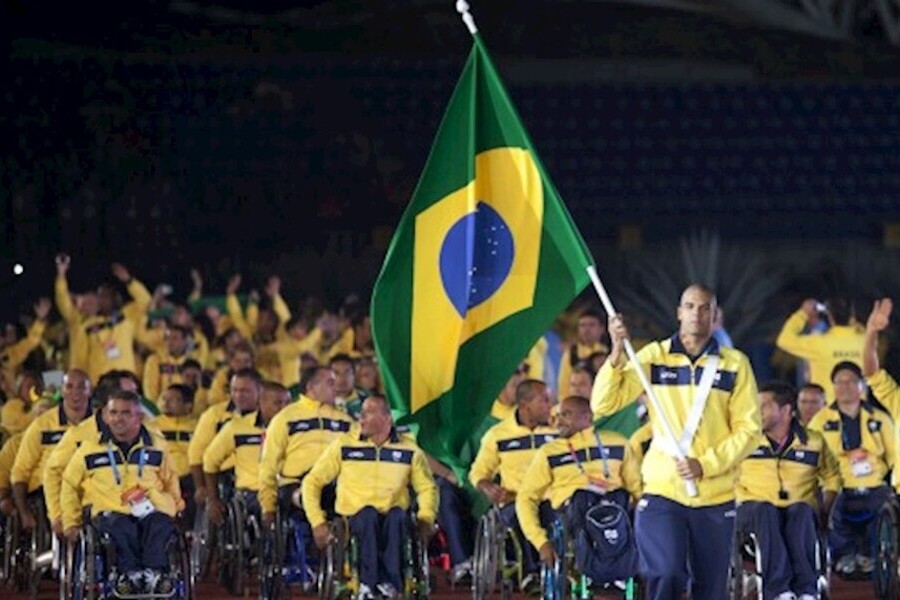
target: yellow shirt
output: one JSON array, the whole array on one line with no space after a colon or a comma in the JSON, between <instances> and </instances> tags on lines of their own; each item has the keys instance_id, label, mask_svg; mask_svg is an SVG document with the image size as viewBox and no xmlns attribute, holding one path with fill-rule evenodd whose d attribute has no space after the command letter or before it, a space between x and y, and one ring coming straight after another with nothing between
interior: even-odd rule
<instances>
[{"instance_id":1,"label":"yellow shirt","mask_svg":"<svg viewBox=\"0 0 900 600\"><path fill-rule=\"evenodd\" d=\"M684 481L675 470L674 451L668 448L669 439L652 403L647 404L653 431L652 441L643 461L641 472L644 483L644 493L663 496L688 507L712 506L733 500L737 465L758 445L761 432L761 420L757 400L756 382L747 358L738 350L720 347L713 337L702 354L692 363L676 333L672 338L648 344L636 354L675 434L681 435L694 401L694 395L704 367L713 355L719 355L717 373L696 432L692 439L688 455L700 461L704 476L697 482L698 496L688 497ZM642 391L641 382L630 363L614 367L608 360L600 370L594 384L591 402L595 416L609 415L633 403Z\"/></svg>"},{"instance_id":2,"label":"yellow shirt","mask_svg":"<svg viewBox=\"0 0 900 600\"><path fill-rule=\"evenodd\" d=\"M212 405L200 416L188 448L188 460L189 466L202 466L204 452L216 435L231 419L240 415L236 408L231 402ZM229 458L220 466L223 471L233 467L233 459Z\"/></svg>"},{"instance_id":3,"label":"yellow shirt","mask_svg":"<svg viewBox=\"0 0 900 600\"><path fill-rule=\"evenodd\" d=\"M490 480L499 474L501 487L516 493L522 485L522 478L539 448L557 437L558 433L555 429L545 426L539 426L531 430L520 423L516 412L512 416L491 427L482 438L479 450L469 472L469 479L473 486L477 486L478 482L485 479Z\"/></svg>"},{"instance_id":4,"label":"yellow shirt","mask_svg":"<svg viewBox=\"0 0 900 600\"><path fill-rule=\"evenodd\" d=\"M82 520L82 507L90 505L92 517L105 511L130 514L129 506L121 499L122 493L137 486L145 491L148 499L157 510L173 517L183 506L178 478L172 467L171 458L165 449L156 444L148 431L142 427L138 441L126 455L111 441L109 432L102 433L98 440L86 440L79 447L63 474L61 493L61 502L63 525L66 529L80 525Z\"/></svg>"},{"instance_id":5,"label":"yellow shirt","mask_svg":"<svg viewBox=\"0 0 900 600\"><path fill-rule=\"evenodd\" d=\"M234 462L235 484L238 489L255 491L259 491L259 467L261 456L261 450L266 430L260 413L256 411L234 418L223 426L203 453L203 469L205 473L215 474L222 470L222 466L227 459L231 458Z\"/></svg>"},{"instance_id":6,"label":"yellow shirt","mask_svg":"<svg viewBox=\"0 0 900 600\"><path fill-rule=\"evenodd\" d=\"M515 414L516 408L516 404L509 405L505 404L498 398L493 402L490 412L490 416L500 421L508 419Z\"/></svg>"},{"instance_id":7,"label":"yellow shirt","mask_svg":"<svg viewBox=\"0 0 900 600\"><path fill-rule=\"evenodd\" d=\"M175 417L163 414L156 418L154 423L159 429L166 442L166 446L169 451L176 474L181 478L191 473L188 457L189 448L193 433L197 426L197 418L190 416Z\"/></svg>"},{"instance_id":8,"label":"yellow shirt","mask_svg":"<svg viewBox=\"0 0 900 600\"><path fill-rule=\"evenodd\" d=\"M424 454L408 436L400 436L393 430L391 436L382 446L376 446L355 432L345 434L330 444L301 484L303 507L311 526L315 527L325 522L325 514L321 508L322 487L337 479L336 513L350 517L369 505L384 514L393 507L409 508L409 487L413 488L416 494L418 509L417 519L433 524L437 514L438 492Z\"/></svg>"},{"instance_id":9,"label":"yellow shirt","mask_svg":"<svg viewBox=\"0 0 900 600\"><path fill-rule=\"evenodd\" d=\"M260 488L259 499L263 512L274 512L277 501L277 487L298 482L308 472L330 443L344 433L350 432L353 424L351 416L335 407L318 402L302 394L300 399L288 405L276 414L267 428L260 469Z\"/></svg>"},{"instance_id":10,"label":"yellow shirt","mask_svg":"<svg viewBox=\"0 0 900 600\"><path fill-rule=\"evenodd\" d=\"M780 452L776 451L767 437L763 435L763 442L740 465L736 494L738 502L753 501L767 502L777 507L786 507L799 502L805 502L817 509L819 483L825 491L838 492L841 485L840 476L837 463L820 433L804 429L798 421L794 421L787 446Z\"/></svg>"},{"instance_id":11,"label":"yellow shirt","mask_svg":"<svg viewBox=\"0 0 900 600\"><path fill-rule=\"evenodd\" d=\"M26 337L0 350L0 388L7 390L12 390L16 377L19 368L33 350L39 346L46 326L43 321L36 319L29 328Z\"/></svg>"},{"instance_id":12,"label":"yellow shirt","mask_svg":"<svg viewBox=\"0 0 900 600\"><path fill-rule=\"evenodd\" d=\"M23 433L21 432L7 439L0 450L0 489L11 489L10 475L14 461L23 437Z\"/></svg>"},{"instance_id":13,"label":"yellow shirt","mask_svg":"<svg viewBox=\"0 0 900 600\"><path fill-rule=\"evenodd\" d=\"M67 430L74 428L77 424L71 423L64 412L63 403L55 409L49 410L38 417L25 430L23 439L12 469L11 478L12 483L27 483L29 492L36 490L41 487L44 468L50 454ZM91 415L89 408L84 419L89 419Z\"/></svg>"},{"instance_id":14,"label":"yellow shirt","mask_svg":"<svg viewBox=\"0 0 900 600\"><path fill-rule=\"evenodd\" d=\"M170 385L185 383L181 372L183 364L190 358L187 353L175 358L164 350L150 355L147 359L144 366L143 388L144 396L161 406L161 396Z\"/></svg>"},{"instance_id":15,"label":"yellow shirt","mask_svg":"<svg viewBox=\"0 0 900 600\"><path fill-rule=\"evenodd\" d=\"M603 446L603 455L592 428L577 432L571 438L559 438L543 445L536 453L524 476L516 500L516 512L524 535L538 550L547 540L547 535L539 520L539 505L547 496L553 508L557 510L579 490L590 489L591 481L604 481L608 492L624 488L635 498L640 492L640 480L637 464L631 456L627 438L616 432L608 431L596 432ZM606 474L603 458L605 454L608 470Z\"/></svg>"},{"instance_id":16,"label":"yellow shirt","mask_svg":"<svg viewBox=\"0 0 900 600\"><path fill-rule=\"evenodd\" d=\"M72 341L78 347L72 347L72 359L74 363L85 365L92 381L97 382L102 375L110 370L121 369L137 373L133 347L141 321L146 317L146 311L152 299L145 286L133 278L127 287L129 293L134 300L110 315L98 315L87 319L81 323L81 331L77 339Z\"/></svg>"},{"instance_id":17,"label":"yellow shirt","mask_svg":"<svg viewBox=\"0 0 900 600\"><path fill-rule=\"evenodd\" d=\"M23 400L19 398L12 398L5 403L0 410L0 424L7 435L13 435L24 431L34 418L34 413L32 413L28 404Z\"/></svg>"},{"instance_id":18,"label":"yellow shirt","mask_svg":"<svg viewBox=\"0 0 900 600\"><path fill-rule=\"evenodd\" d=\"M843 488L872 488L881 486L888 471L893 467L897 450L897 444L894 438L894 423L888 414L864 402L859 412L860 447L865 453L865 459L871 468L871 474L859 476L853 474L853 464L854 452L843 448L843 423L836 403L826 406L813 417L808 425L809 430L819 432L824 438L829 448L838 461Z\"/></svg>"},{"instance_id":19,"label":"yellow shirt","mask_svg":"<svg viewBox=\"0 0 900 600\"><path fill-rule=\"evenodd\" d=\"M798 310L788 318L776 340L776 345L784 351L809 362L810 372L810 381L823 387L826 391L826 397L829 401L834 398L831 370L840 362L849 361L861 367L865 335L860 329L850 326L834 326L822 334L806 335L802 333L808 321L805 311Z\"/></svg>"}]
</instances>

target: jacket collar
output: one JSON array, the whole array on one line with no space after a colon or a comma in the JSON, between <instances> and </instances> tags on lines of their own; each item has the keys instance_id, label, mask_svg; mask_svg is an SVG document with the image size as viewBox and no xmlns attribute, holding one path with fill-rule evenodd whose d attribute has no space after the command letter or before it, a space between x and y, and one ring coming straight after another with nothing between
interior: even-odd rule
<instances>
[{"instance_id":1,"label":"jacket collar","mask_svg":"<svg viewBox=\"0 0 900 600\"><path fill-rule=\"evenodd\" d=\"M152 437L143 424L141 426L138 438L145 446L153 446L153 442ZM103 444L108 443L112 441L112 436L111 431L106 427L102 432L100 438L100 443Z\"/></svg>"},{"instance_id":2,"label":"jacket collar","mask_svg":"<svg viewBox=\"0 0 900 600\"><path fill-rule=\"evenodd\" d=\"M392 426L390 432L388 439L389 443L399 443L400 441L399 434L397 430L396 426ZM359 438L360 441L369 441L367 436L363 435L360 431Z\"/></svg>"},{"instance_id":3,"label":"jacket collar","mask_svg":"<svg viewBox=\"0 0 900 600\"><path fill-rule=\"evenodd\" d=\"M698 356L693 357L688 353L680 339L679 334L676 332L670 339L670 345L669 354L682 354L690 358L695 359L705 354L719 356L720 354L720 347L718 342L714 336L711 337Z\"/></svg>"}]
</instances>

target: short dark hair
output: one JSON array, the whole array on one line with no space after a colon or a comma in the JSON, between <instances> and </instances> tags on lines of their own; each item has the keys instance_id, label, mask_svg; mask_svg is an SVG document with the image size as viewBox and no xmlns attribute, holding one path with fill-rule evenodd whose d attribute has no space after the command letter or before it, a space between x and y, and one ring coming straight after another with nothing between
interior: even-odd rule
<instances>
[{"instance_id":1,"label":"short dark hair","mask_svg":"<svg viewBox=\"0 0 900 600\"><path fill-rule=\"evenodd\" d=\"M355 362L348 354L344 353L339 353L332 357L329 361L328 365L331 366L337 363L349 363L355 372Z\"/></svg>"},{"instance_id":2,"label":"short dark hair","mask_svg":"<svg viewBox=\"0 0 900 600\"><path fill-rule=\"evenodd\" d=\"M364 401L374 400L380 403L384 412L390 415L391 414L390 405L385 395L377 393L375 393L366 397Z\"/></svg>"},{"instance_id":3,"label":"short dark hair","mask_svg":"<svg viewBox=\"0 0 900 600\"><path fill-rule=\"evenodd\" d=\"M591 413L591 408L589 399L582 396L572 395L563 399L563 402L568 402L576 405L580 412L585 413Z\"/></svg>"},{"instance_id":4,"label":"short dark hair","mask_svg":"<svg viewBox=\"0 0 900 600\"><path fill-rule=\"evenodd\" d=\"M305 393L310 385L317 377L321 371L331 371L330 366L316 365L307 368L302 372L299 384L299 389L301 393Z\"/></svg>"},{"instance_id":5,"label":"short dark hair","mask_svg":"<svg viewBox=\"0 0 900 600\"><path fill-rule=\"evenodd\" d=\"M193 404L195 395L194 389L187 385L183 384L173 384L168 386L167 390L173 390L179 393L182 399L185 404Z\"/></svg>"},{"instance_id":6,"label":"short dark hair","mask_svg":"<svg viewBox=\"0 0 900 600\"><path fill-rule=\"evenodd\" d=\"M791 406L792 410L796 410L796 401L797 393L795 388L788 383L783 381L774 380L766 382L759 387L758 393L771 393L776 404L780 407Z\"/></svg>"},{"instance_id":7,"label":"short dark hair","mask_svg":"<svg viewBox=\"0 0 900 600\"><path fill-rule=\"evenodd\" d=\"M572 368L571 373L585 373L590 376L592 382L596 377L596 371L592 367L590 363L590 357L587 359L578 361ZM593 355L599 353L594 353Z\"/></svg>"},{"instance_id":8,"label":"short dark hair","mask_svg":"<svg viewBox=\"0 0 900 600\"><path fill-rule=\"evenodd\" d=\"M864 380L864 377L861 368L857 364L850 361L842 361L835 365L831 372L830 379L833 382L838 372L845 370L850 371L856 375L857 379Z\"/></svg>"},{"instance_id":9,"label":"short dark hair","mask_svg":"<svg viewBox=\"0 0 900 600\"><path fill-rule=\"evenodd\" d=\"M115 390L109 394L107 401L118 400L131 402L139 406L141 405L142 399L140 395L134 392L119 389L121 390Z\"/></svg>"},{"instance_id":10,"label":"short dark hair","mask_svg":"<svg viewBox=\"0 0 900 600\"><path fill-rule=\"evenodd\" d=\"M255 383L257 387L262 387L263 380L259 372L252 368L243 368L245 369L240 369L231 376L234 378L250 379Z\"/></svg>"},{"instance_id":11,"label":"short dark hair","mask_svg":"<svg viewBox=\"0 0 900 600\"><path fill-rule=\"evenodd\" d=\"M262 391L267 392L284 393L289 391L284 385L275 381L267 380L262 383Z\"/></svg>"},{"instance_id":12,"label":"short dark hair","mask_svg":"<svg viewBox=\"0 0 900 600\"><path fill-rule=\"evenodd\" d=\"M198 369L202 371L202 366L199 361L195 359L189 358L182 363L182 370L189 368L194 368Z\"/></svg>"},{"instance_id":13,"label":"short dark hair","mask_svg":"<svg viewBox=\"0 0 900 600\"><path fill-rule=\"evenodd\" d=\"M588 308L580 313L578 316L578 321L582 318L595 318L602 326L605 322L605 316L599 309L595 308Z\"/></svg>"},{"instance_id":14,"label":"short dark hair","mask_svg":"<svg viewBox=\"0 0 900 600\"><path fill-rule=\"evenodd\" d=\"M177 331L181 333L185 338L192 338L194 334L193 330L190 328L182 325L172 324L168 324L168 331Z\"/></svg>"},{"instance_id":15,"label":"short dark hair","mask_svg":"<svg viewBox=\"0 0 900 600\"><path fill-rule=\"evenodd\" d=\"M807 390L812 390L820 394L824 397L826 394L824 387L816 383L810 382L803 384L799 389L798 393Z\"/></svg>"},{"instance_id":16,"label":"short dark hair","mask_svg":"<svg viewBox=\"0 0 900 600\"><path fill-rule=\"evenodd\" d=\"M534 379L525 379L517 385L515 395L516 404L521 405L531 400L537 396L539 392L546 388L546 383L540 380Z\"/></svg>"}]
</instances>

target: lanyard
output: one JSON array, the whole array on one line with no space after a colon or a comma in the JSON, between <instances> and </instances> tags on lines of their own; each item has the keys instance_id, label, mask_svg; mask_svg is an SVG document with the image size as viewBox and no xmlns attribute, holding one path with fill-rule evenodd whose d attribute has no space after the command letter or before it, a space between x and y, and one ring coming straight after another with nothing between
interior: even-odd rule
<instances>
[{"instance_id":1,"label":"lanyard","mask_svg":"<svg viewBox=\"0 0 900 600\"><path fill-rule=\"evenodd\" d=\"M611 477L611 472L609 468L608 461L605 449L601 441L598 433L594 430L594 436L603 466L603 474L605 479L609 480ZM582 474L587 475L586 471L577 453L572 445L570 440L567 440L568 449L571 456ZM590 448L585 448L585 455L586 459L590 460Z\"/></svg>"},{"instance_id":2,"label":"lanyard","mask_svg":"<svg viewBox=\"0 0 900 600\"><path fill-rule=\"evenodd\" d=\"M122 478L119 473L117 465L116 456L113 452L111 443L107 445L107 453L117 486L122 486ZM138 474L138 479L141 480L146 458L146 452L145 448L140 448L139 451ZM125 463L127 466L127 457L125 457Z\"/></svg>"}]
</instances>

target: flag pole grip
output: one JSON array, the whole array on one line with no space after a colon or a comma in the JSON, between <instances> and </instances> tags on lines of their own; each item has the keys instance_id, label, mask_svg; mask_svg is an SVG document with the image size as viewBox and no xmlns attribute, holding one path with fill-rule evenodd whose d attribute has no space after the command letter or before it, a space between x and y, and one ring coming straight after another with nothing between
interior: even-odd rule
<instances>
[{"instance_id":1,"label":"flag pole grip","mask_svg":"<svg viewBox=\"0 0 900 600\"><path fill-rule=\"evenodd\" d=\"M625 337L624 342L626 353L637 375L646 394L662 424L665 434L669 437L678 459L683 460L687 457L680 446L669 421L666 417L647 377L638 359L635 351L629 339ZM617 314L594 265L586 267L590 278L608 316L611 317ZM694 479L685 479L686 493L690 497L697 497L698 491Z\"/></svg>"}]
</instances>

